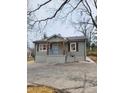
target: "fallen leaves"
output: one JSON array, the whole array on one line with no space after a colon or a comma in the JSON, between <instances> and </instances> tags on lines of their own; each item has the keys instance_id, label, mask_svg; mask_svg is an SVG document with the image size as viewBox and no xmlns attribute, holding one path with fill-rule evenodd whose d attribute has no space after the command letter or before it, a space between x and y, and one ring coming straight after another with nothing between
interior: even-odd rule
<instances>
[{"instance_id":1,"label":"fallen leaves","mask_svg":"<svg viewBox=\"0 0 124 93\"><path fill-rule=\"evenodd\" d=\"M27 93L55 93L55 90L52 88L45 86L29 86L27 89Z\"/></svg>"}]
</instances>

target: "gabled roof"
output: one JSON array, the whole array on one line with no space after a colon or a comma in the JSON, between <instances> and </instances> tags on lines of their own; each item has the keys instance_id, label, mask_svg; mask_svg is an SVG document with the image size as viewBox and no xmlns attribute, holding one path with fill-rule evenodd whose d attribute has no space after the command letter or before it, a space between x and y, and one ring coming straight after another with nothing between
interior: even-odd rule
<instances>
[{"instance_id":1,"label":"gabled roof","mask_svg":"<svg viewBox=\"0 0 124 93\"><path fill-rule=\"evenodd\" d=\"M58 37L64 39L64 37L63 37L59 34L57 35L55 34L51 36L46 39L48 40L54 37Z\"/></svg>"},{"instance_id":2,"label":"gabled roof","mask_svg":"<svg viewBox=\"0 0 124 93\"><path fill-rule=\"evenodd\" d=\"M52 38L53 37L58 37L64 39L66 39L59 34L58 35L55 34L51 36L44 39L33 41L33 43L42 43L46 42Z\"/></svg>"},{"instance_id":3,"label":"gabled roof","mask_svg":"<svg viewBox=\"0 0 124 93\"><path fill-rule=\"evenodd\" d=\"M64 41L84 41L86 38L83 36L77 36L67 37L63 37L59 34L57 35L55 34L47 38L35 41L32 43L44 43L51 39L53 37L58 37L64 39Z\"/></svg>"}]
</instances>

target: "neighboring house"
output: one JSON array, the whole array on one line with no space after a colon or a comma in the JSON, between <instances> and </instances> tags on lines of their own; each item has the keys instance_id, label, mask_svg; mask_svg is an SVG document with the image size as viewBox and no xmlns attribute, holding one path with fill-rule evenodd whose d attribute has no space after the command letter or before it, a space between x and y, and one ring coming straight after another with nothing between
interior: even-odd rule
<instances>
[{"instance_id":1,"label":"neighboring house","mask_svg":"<svg viewBox=\"0 0 124 93\"><path fill-rule=\"evenodd\" d=\"M31 56L32 51L31 48L27 47L27 58L30 58Z\"/></svg>"},{"instance_id":2,"label":"neighboring house","mask_svg":"<svg viewBox=\"0 0 124 93\"><path fill-rule=\"evenodd\" d=\"M63 37L59 34L60 35L53 35L44 39L32 42L35 44L35 61L38 62L56 62L60 63L69 62L75 62L82 61L86 59L86 41L84 36L80 36L68 37Z\"/></svg>"}]
</instances>

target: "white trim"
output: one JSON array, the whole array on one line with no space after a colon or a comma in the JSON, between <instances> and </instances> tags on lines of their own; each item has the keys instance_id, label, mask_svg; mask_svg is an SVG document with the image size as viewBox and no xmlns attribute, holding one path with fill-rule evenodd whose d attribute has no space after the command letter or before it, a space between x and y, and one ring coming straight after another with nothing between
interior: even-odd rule
<instances>
[{"instance_id":1,"label":"white trim","mask_svg":"<svg viewBox=\"0 0 124 93\"><path fill-rule=\"evenodd\" d=\"M70 43L70 51L72 52L76 52L76 42L72 43ZM72 49L71 45L74 44L75 44L75 50L72 50Z\"/></svg>"}]
</instances>

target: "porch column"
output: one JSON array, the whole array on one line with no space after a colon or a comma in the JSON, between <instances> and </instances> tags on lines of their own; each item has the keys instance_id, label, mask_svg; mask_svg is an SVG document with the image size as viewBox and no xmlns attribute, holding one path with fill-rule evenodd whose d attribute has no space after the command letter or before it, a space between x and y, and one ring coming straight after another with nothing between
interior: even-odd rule
<instances>
[{"instance_id":1,"label":"porch column","mask_svg":"<svg viewBox=\"0 0 124 93\"><path fill-rule=\"evenodd\" d=\"M63 56L65 53L65 45L64 41L62 42L63 48Z\"/></svg>"},{"instance_id":2,"label":"porch column","mask_svg":"<svg viewBox=\"0 0 124 93\"><path fill-rule=\"evenodd\" d=\"M49 53L49 42L47 40L47 56Z\"/></svg>"}]
</instances>

